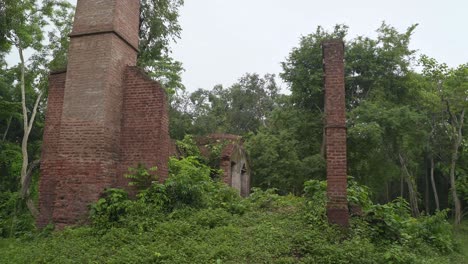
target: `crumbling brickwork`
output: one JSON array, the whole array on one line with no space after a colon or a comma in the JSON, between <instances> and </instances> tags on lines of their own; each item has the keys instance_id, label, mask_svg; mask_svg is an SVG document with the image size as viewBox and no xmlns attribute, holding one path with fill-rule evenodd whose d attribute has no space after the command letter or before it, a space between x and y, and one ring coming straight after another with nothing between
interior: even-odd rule
<instances>
[{"instance_id":1,"label":"crumbling brickwork","mask_svg":"<svg viewBox=\"0 0 468 264\"><path fill-rule=\"evenodd\" d=\"M240 195L244 197L248 196L250 194L251 182L251 172L248 157L243 145L243 140L241 136L229 134L210 134L208 135L195 138L196 143L199 148L202 155L208 158L213 157L213 153L211 153L210 147L216 146L217 147L221 147L221 153L219 153L219 167L223 172L223 182L232 187L238 190ZM171 144L170 153L173 156L179 157L184 154L176 147L176 143L174 140Z\"/></svg>"},{"instance_id":2,"label":"crumbling brickwork","mask_svg":"<svg viewBox=\"0 0 468 264\"><path fill-rule=\"evenodd\" d=\"M347 167L346 144L346 122L345 99L344 66L344 43L340 40L330 40L322 43L325 81L325 109L326 149L327 171L327 195L328 199L327 208L327 214L329 222L343 226L348 226L348 218L347 195L346 191L347 183Z\"/></svg>"},{"instance_id":3,"label":"crumbling brickwork","mask_svg":"<svg viewBox=\"0 0 468 264\"><path fill-rule=\"evenodd\" d=\"M164 181L167 177L168 173L168 162L170 142L168 127L168 109L166 95L164 91L159 84L150 79L144 72L137 67L127 67L125 81L125 87L122 126L121 153L120 176L128 172L128 167L135 167L140 163L149 168L157 165L157 173L160 181ZM128 180L123 177L119 177L118 187L128 187Z\"/></svg>"},{"instance_id":4,"label":"crumbling brickwork","mask_svg":"<svg viewBox=\"0 0 468 264\"><path fill-rule=\"evenodd\" d=\"M44 129L43 143L41 159L41 179L39 183L39 188L41 191L41 195L39 201L39 208L41 208L41 213L37 220L38 226L44 226L52 221L53 207L55 201L57 178L53 176L58 174L60 171L60 160L58 156L58 143L60 135L60 127L63 103L63 97L65 86L66 72L59 72L55 73L51 73L49 77L49 88L48 105L46 115L46 125Z\"/></svg>"},{"instance_id":5,"label":"crumbling brickwork","mask_svg":"<svg viewBox=\"0 0 468 264\"><path fill-rule=\"evenodd\" d=\"M247 155L243 145L243 141L241 136L229 134L211 134L207 136L198 138L197 141L203 155L209 156L209 150L205 147L208 145L221 145L222 149L220 155L220 167L223 171L223 181L230 186L238 190L240 195L244 197L248 196L250 192L251 176L250 168Z\"/></svg>"},{"instance_id":6,"label":"crumbling brickwork","mask_svg":"<svg viewBox=\"0 0 468 264\"><path fill-rule=\"evenodd\" d=\"M167 107L164 92L159 84L151 80L135 67L137 55L139 19L139 0L134 0L78 0L70 44L67 69L66 73L51 75L49 83L50 88L42 157L39 195L40 216L36 224L41 227L51 222L59 226L74 224L87 220L88 205L96 201L105 189L111 187L126 187L123 166L135 166L138 158L149 166L158 166L163 178L167 176L167 160L169 145Z\"/></svg>"}]
</instances>

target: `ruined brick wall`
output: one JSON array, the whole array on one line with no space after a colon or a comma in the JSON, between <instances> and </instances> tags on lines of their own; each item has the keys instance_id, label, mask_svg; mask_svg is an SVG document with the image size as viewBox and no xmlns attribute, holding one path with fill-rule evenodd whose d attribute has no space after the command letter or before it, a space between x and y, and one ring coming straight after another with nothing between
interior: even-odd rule
<instances>
[{"instance_id":1,"label":"ruined brick wall","mask_svg":"<svg viewBox=\"0 0 468 264\"><path fill-rule=\"evenodd\" d=\"M347 167L346 144L346 122L345 99L344 66L344 43L340 40L330 40L322 43L325 80L325 108L326 122L325 126L326 132L326 148L327 170L327 195L328 199L327 208L327 214L329 222L344 226L348 226L348 214L346 189L347 185Z\"/></svg>"},{"instance_id":2,"label":"ruined brick wall","mask_svg":"<svg viewBox=\"0 0 468 264\"><path fill-rule=\"evenodd\" d=\"M127 172L129 167L136 167L140 162L147 167L157 166L157 173L160 181L164 181L167 177L168 173L168 169L167 165L170 148L170 144L168 118L168 109L165 91L159 84L148 77L137 67L127 67L125 75L125 87L122 125L121 144L121 156L120 171L117 186L122 187L128 187L128 180L122 176Z\"/></svg>"},{"instance_id":3,"label":"ruined brick wall","mask_svg":"<svg viewBox=\"0 0 468 264\"><path fill-rule=\"evenodd\" d=\"M37 224L43 226L52 220L58 227L86 221L89 204L97 200L105 188L117 186L121 178L120 174L122 127L125 87L125 74L128 66L136 65L139 19L139 0L122 1L118 0L78 0L77 7L70 43L66 76L64 81L60 78L60 84L63 88L63 95L54 88L56 82L51 75L51 89L49 93L49 108L46 122L43 159L41 166L40 193L39 202L40 215ZM62 97L64 101L54 100Z\"/></svg>"},{"instance_id":4,"label":"ruined brick wall","mask_svg":"<svg viewBox=\"0 0 468 264\"><path fill-rule=\"evenodd\" d=\"M240 136L236 135L228 134L223 134L219 133L217 134L209 134L211 135L196 138L197 145L199 146L202 155L208 157L210 154L208 149L205 145L214 144L225 144L225 145L221 152L220 157L220 169L222 169L224 174L223 180L226 184L231 185L232 180L231 173L231 156L233 153L237 144L242 144L242 140Z\"/></svg>"},{"instance_id":5,"label":"ruined brick wall","mask_svg":"<svg viewBox=\"0 0 468 264\"><path fill-rule=\"evenodd\" d=\"M41 156L41 165L40 169L41 173L41 178L39 186L39 191L41 194L41 199L39 199L39 207L41 210L41 214L37 220L38 226L44 226L52 221L52 217L56 191L57 179L55 176L60 172L60 160L58 157L58 143L60 135L60 127L63 103L63 98L65 86L66 72L59 72L55 73L51 73L49 77L49 88L48 105L46 115L46 125L44 129L42 153Z\"/></svg>"},{"instance_id":6,"label":"ruined brick wall","mask_svg":"<svg viewBox=\"0 0 468 264\"><path fill-rule=\"evenodd\" d=\"M74 27L71 36L61 125L59 145L59 155L61 159L60 171L57 175L56 200L54 204L53 221L59 226L73 224L86 220L88 205L97 200L104 189L114 185L117 177L120 150L119 145L120 141L121 113L123 98L123 77L126 66L136 64L136 50L114 32L106 32L108 24L113 24L113 30L117 28L113 16L115 12L115 0L99 1L82 0L78 2ZM86 21L80 16L87 13ZM139 21L134 21L136 31ZM89 29L83 25L90 25ZM105 9L106 13L101 12Z\"/></svg>"},{"instance_id":7,"label":"ruined brick wall","mask_svg":"<svg viewBox=\"0 0 468 264\"><path fill-rule=\"evenodd\" d=\"M243 145L243 141L241 136L229 134L211 134L204 137L200 137L196 139L198 145L203 155L208 157L210 155L209 150L205 145L212 144L223 144L224 146L220 155L220 167L223 171L223 182L238 190L241 195L245 197L249 195L250 191L251 179L250 175L251 175L249 163L247 155Z\"/></svg>"}]
</instances>

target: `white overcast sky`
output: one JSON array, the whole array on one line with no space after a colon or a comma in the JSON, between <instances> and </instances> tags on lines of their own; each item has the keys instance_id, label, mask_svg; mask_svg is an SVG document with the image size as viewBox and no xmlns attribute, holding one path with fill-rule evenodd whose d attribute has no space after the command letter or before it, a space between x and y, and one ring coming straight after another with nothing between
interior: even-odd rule
<instances>
[{"instance_id":1,"label":"white overcast sky","mask_svg":"<svg viewBox=\"0 0 468 264\"><path fill-rule=\"evenodd\" d=\"M292 48L298 45L300 36L313 33L318 25L331 30L336 23L343 23L349 26L349 37L354 37L358 35L375 36L375 31L384 21L402 31L412 24L419 23L410 47L454 67L468 62L468 0L324 0L320 1L308 0L185 0L185 4L180 11L180 22L183 30L180 41L172 45L174 58L182 62L184 67L183 82L190 92L198 88L211 89L215 84L231 85L246 72L255 72L260 74L271 73L277 74L281 72L280 63L285 60ZM69 1L76 4L76 0Z\"/></svg>"}]
</instances>

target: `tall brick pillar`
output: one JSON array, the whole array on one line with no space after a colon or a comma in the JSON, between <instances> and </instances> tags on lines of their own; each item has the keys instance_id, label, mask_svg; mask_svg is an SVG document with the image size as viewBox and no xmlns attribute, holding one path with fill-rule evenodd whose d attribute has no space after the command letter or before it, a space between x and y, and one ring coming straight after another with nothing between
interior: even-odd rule
<instances>
[{"instance_id":1,"label":"tall brick pillar","mask_svg":"<svg viewBox=\"0 0 468 264\"><path fill-rule=\"evenodd\" d=\"M51 84L64 85L63 97L56 100L64 105L59 110L49 109L47 114L46 127L53 123L59 126L59 134L47 129L44 136L48 141L44 148L41 170L40 197L39 201L41 214L37 222L40 227L51 221L60 226L78 223L86 218L89 204L96 201L105 188L116 185L120 156L120 147L125 75L127 67L136 65L139 21L139 0L78 0L69 51L65 84L58 76L53 79Z\"/></svg>"},{"instance_id":2,"label":"tall brick pillar","mask_svg":"<svg viewBox=\"0 0 468 264\"><path fill-rule=\"evenodd\" d=\"M347 187L347 168L346 145L346 123L345 100L344 69L344 43L340 40L329 40L322 43L325 80L325 108L326 122L325 126L326 132L326 149L327 171L327 195L328 199L327 208L327 215L330 223L346 226L348 225L348 213L346 187Z\"/></svg>"}]
</instances>

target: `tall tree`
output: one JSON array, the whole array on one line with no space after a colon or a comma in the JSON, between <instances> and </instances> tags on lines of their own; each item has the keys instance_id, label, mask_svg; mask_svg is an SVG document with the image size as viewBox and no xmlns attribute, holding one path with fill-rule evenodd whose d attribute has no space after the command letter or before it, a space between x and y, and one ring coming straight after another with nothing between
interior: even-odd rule
<instances>
[{"instance_id":1,"label":"tall tree","mask_svg":"<svg viewBox=\"0 0 468 264\"><path fill-rule=\"evenodd\" d=\"M277 101L277 105L273 111L268 115L265 126L261 126L257 134L249 134L246 138L246 145L251 161L253 185L257 187L268 188L277 188L282 194L293 193L298 195L302 193L304 181L311 179L319 179L323 180L325 177L325 162L320 152L322 127L320 115L316 115L297 107L292 103L293 99L289 96L281 96Z\"/></svg>"},{"instance_id":2,"label":"tall tree","mask_svg":"<svg viewBox=\"0 0 468 264\"><path fill-rule=\"evenodd\" d=\"M447 125L449 136L452 142L450 166L450 174L451 192L455 210L454 221L456 225L460 224L462 216L462 211L461 204L457 190L456 174L456 168L460 154L460 148L463 142L463 129L466 122L466 118L465 114L468 107L468 63L450 71L443 92L443 101L446 105L446 110L449 117L449 121Z\"/></svg>"},{"instance_id":3,"label":"tall tree","mask_svg":"<svg viewBox=\"0 0 468 264\"><path fill-rule=\"evenodd\" d=\"M408 75L413 57L414 51L409 48L410 39L416 25L411 26L405 31L401 33L384 22L378 30L377 38L359 37L346 41L347 27L343 25L337 25L330 33L319 27L314 33L301 38L299 47L293 49L283 66L284 72L280 75L290 86L294 106L310 113L312 118L319 119L323 116L323 79L321 42L326 39L333 38L344 39L346 45L345 54L346 106L349 114L348 127L350 148L349 152L349 167L352 175L378 189L380 194L385 194L386 198L392 196L388 191L388 181L392 181L400 174L407 179L419 171L411 172L419 166L409 166L415 162L407 159L416 157L408 147L408 132L404 138L401 133L408 122L404 120L398 124L401 132L392 127L401 114L406 113L402 118L417 116L417 109L403 107L412 101L411 86L411 79ZM415 190L411 200L416 213L417 199L417 188L413 187L416 181L406 180L408 187ZM316 134L300 139L302 146L317 138L323 138L323 129L320 134ZM323 153L324 146L323 142L320 149L309 149L310 153ZM387 121L378 114L386 111ZM317 123L323 128L323 122ZM391 151L385 149L392 146ZM374 144L369 143L370 138Z\"/></svg>"},{"instance_id":4,"label":"tall tree","mask_svg":"<svg viewBox=\"0 0 468 264\"><path fill-rule=\"evenodd\" d=\"M42 1L26 0L21 1L11 0L5 0L1 9L4 16L0 19L2 31L0 43L2 43L3 51L8 53L11 49L16 50L19 59L19 63L16 68L18 72L17 82L21 93L21 99L23 127L23 133L21 146L22 154L22 164L20 176L21 189L20 192L22 198L27 201L28 207L33 214L35 213L35 208L29 196L31 177L31 170L30 166L38 162L29 163L28 143L45 86L47 62L46 58L50 51L45 43L45 33L42 29L53 22L59 22L59 20L54 18L69 12L71 6L67 1L53 0ZM24 54L29 49L36 53L28 59ZM28 107L27 99L33 99L34 103L32 107Z\"/></svg>"},{"instance_id":5,"label":"tall tree","mask_svg":"<svg viewBox=\"0 0 468 264\"><path fill-rule=\"evenodd\" d=\"M423 72L425 76L431 80L435 89L436 93L439 97L439 101L445 114L445 119L443 123L445 127L444 131L450 143L449 176L451 189L450 190L454 207L454 222L457 226L461 222L462 214L461 202L457 190L457 179L456 175L458 162L460 154L460 149L463 142L463 129L466 123L466 118L465 114L468 107L468 64L464 64L455 69L450 69L444 64L439 64L435 59L424 56L420 59L424 67Z\"/></svg>"},{"instance_id":6,"label":"tall tree","mask_svg":"<svg viewBox=\"0 0 468 264\"><path fill-rule=\"evenodd\" d=\"M140 10L140 28L139 35L140 39L139 46L138 65L146 70L150 76L161 82L168 92L172 94L185 88L181 80L182 64L171 57L170 44L180 38L181 27L178 20L179 16L179 8L184 4L184 0L140 0L141 7Z\"/></svg>"},{"instance_id":7,"label":"tall tree","mask_svg":"<svg viewBox=\"0 0 468 264\"><path fill-rule=\"evenodd\" d=\"M183 123L191 127L183 129L192 133L202 135L212 133L230 133L242 135L252 132L256 132L260 127L265 126L267 117L274 108L279 89L276 84L274 75L267 74L262 77L254 73L253 74L247 73L239 79L236 83L226 89L221 85L217 85L211 90L199 89L190 94L183 96L179 96L176 101L178 109L173 113L171 123L172 126ZM192 120L189 122L182 121L187 119Z\"/></svg>"}]
</instances>

